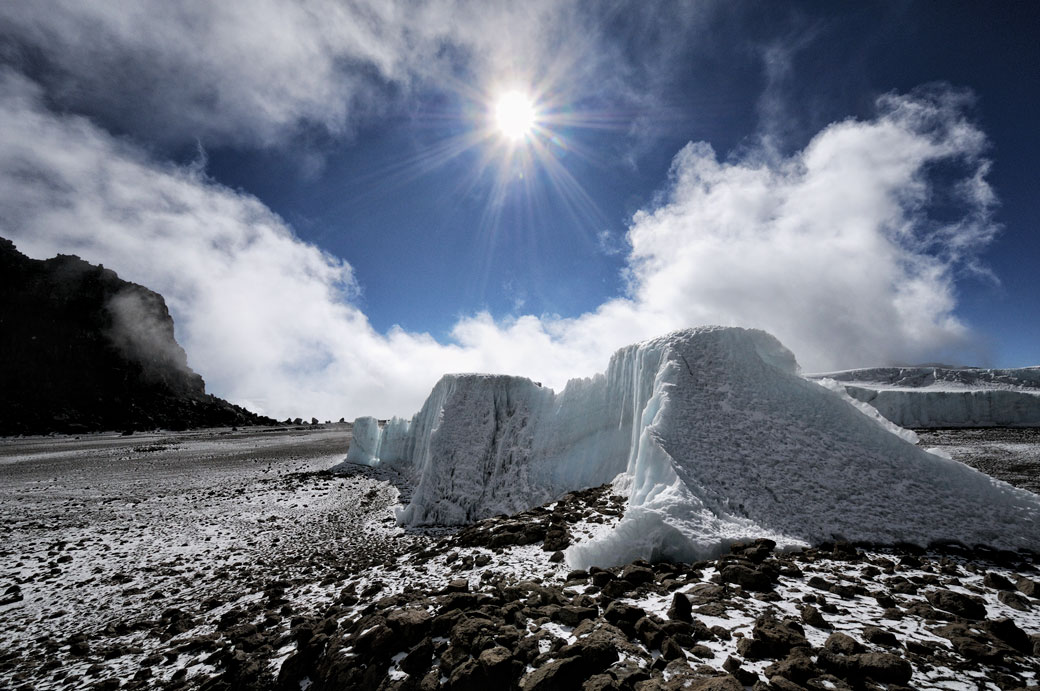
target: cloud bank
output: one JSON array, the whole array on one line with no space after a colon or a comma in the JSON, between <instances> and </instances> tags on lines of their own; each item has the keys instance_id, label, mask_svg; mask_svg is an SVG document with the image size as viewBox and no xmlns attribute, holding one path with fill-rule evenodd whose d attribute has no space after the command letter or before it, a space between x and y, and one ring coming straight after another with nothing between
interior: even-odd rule
<instances>
[{"instance_id":1,"label":"cloud bank","mask_svg":"<svg viewBox=\"0 0 1040 691\"><path fill-rule=\"evenodd\" d=\"M987 183L986 137L965 117L968 95L943 87L881 98L874 119L837 121L816 135L804 150L786 158L749 153L724 161L705 143L690 143L675 156L669 180L655 205L634 215L628 233L627 292L574 319L529 315L497 321L485 313L459 319L450 344L398 329L378 334L353 301L357 290L350 265L297 238L290 227L256 198L209 180L198 168L168 164L80 116L53 112L40 85L8 68L0 76L0 232L34 258L72 252L158 291L167 298L191 365L217 394L276 417L411 414L443 372L482 371L524 374L552 386L603 370L610 353L621 345L689 325L715 323L764 327L793 349L805 369L817 370L891 362L935 359L969 344L972 333L955 315L957 274L974 269L977 255L998 230L990 218L996 200Z\"/></svg>"}]
</instances>

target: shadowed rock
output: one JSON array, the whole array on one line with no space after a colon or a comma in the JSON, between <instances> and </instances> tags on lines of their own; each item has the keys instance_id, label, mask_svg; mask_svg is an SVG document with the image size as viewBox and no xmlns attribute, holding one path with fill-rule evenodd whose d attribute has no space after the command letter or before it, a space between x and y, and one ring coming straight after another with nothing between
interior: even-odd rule
<instances>
[{"instance_id":1,"label":"shadowed rock","mask_svg":"<svg viewBox=\"0 0 1040 691\"><path fill-rule=\"evenodd\" d=\"M43 261L23 256L10 241L0 238L0 435L117 430L169 429L275 423L206 393L203 379L188 366L186 355L174 338L174 324L162 296L140 285L124 281L112 271L65 254Z\"/></svg>"}]
</instances>

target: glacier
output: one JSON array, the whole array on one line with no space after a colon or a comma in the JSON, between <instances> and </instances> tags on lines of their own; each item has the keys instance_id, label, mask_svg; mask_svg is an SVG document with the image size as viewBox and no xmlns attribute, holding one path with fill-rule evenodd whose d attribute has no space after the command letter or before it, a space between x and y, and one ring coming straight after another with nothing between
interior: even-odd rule
<instances>
[{"instance_id":1,"label":"glacier","mask_svg":"<svg viewBox=\"0 0 1040 691\"><path fill-rule=\"evenodd\" d=\"M793 354L763 330L700 326L623 348L613 355L604 374L570 381L559 394L524 377L471 374L444 375L414 418L392 420L381 429L371 417L358 419L348 458L355 462L392 467L409 477L415 487L409 502L397 512L398 523L413 526L462 524L493 515L513 513L549 501L566 492L610 482L628 498L624 516L612 531L567 548L567 561L576 567L617 565L636 559L689 561L716 556L736 541L767 536L785 548L837 539L878 543L952 541L1011 549L1040 549L1040 497L918 448L890 422L867 412L839 386L822 386L801 376Z\"/></svg>"},{"instance_id":2,"label":"glacier","mask_svg":"<svg viewBox=\"0 0 1040 691\"><path fill-rule=\"evenodd\" d=\"M807 375L821 382L829 380L839 382L851 397L873 406L880 414L897 425L907 428L997 427L1040 427L1040 367L1008 369L959 368L938 366L868 368L821 374Z\"/></svg>"}]
</instances>

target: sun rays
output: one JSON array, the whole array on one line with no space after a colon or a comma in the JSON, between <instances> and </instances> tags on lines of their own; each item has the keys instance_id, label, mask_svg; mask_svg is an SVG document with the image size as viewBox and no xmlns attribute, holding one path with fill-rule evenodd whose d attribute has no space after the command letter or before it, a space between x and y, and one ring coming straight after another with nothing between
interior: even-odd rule
<instances>
[{"instance_id":1,"label":"sun rays","mask_svg":"<svg viewBox=\"0 0 1040 691\"><path fill-rule=\"evenodd\" d=\"M441 85L453 97L410 113L408 153L378 168L357 174L355 190L377 197L401 189L420 179L438 178L446 211L453 205L479 205L479 222L462 230L470 236L482 261L469 278L477 295L487 290L495 255L504 248L526 247L532 262L555 243L548 234L566 233L595 253L603 229L613 225L586 189L588 172L611 166L601 148L603 131L627 131L633 115L582 106L581 90L572 85L540 83L527 79L491 81L481 90L461 80Z\"/></svg>"}]
</instances>

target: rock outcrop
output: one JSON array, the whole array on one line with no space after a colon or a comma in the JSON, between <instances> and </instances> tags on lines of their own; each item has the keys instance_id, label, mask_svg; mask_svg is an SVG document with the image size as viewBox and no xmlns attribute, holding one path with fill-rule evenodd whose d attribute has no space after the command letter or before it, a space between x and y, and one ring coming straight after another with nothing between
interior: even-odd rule
<instances>
[{"instance_id":1,"label":"rock outcrop","mask_svg":"<svg viewBox=\"0 0 1040 691\"><path fill-rule=\"evenodd\" d=\"M179 429L208 426L249 424L273 422L207 393L203 379L189 367L185 353L174 339L174 324L162 296L144 287L121 279L115 272L65 254L46 260L34 260L20 253L10 241L0 237L0 435L164 428Z\"/></svg>"}]
</instances>

